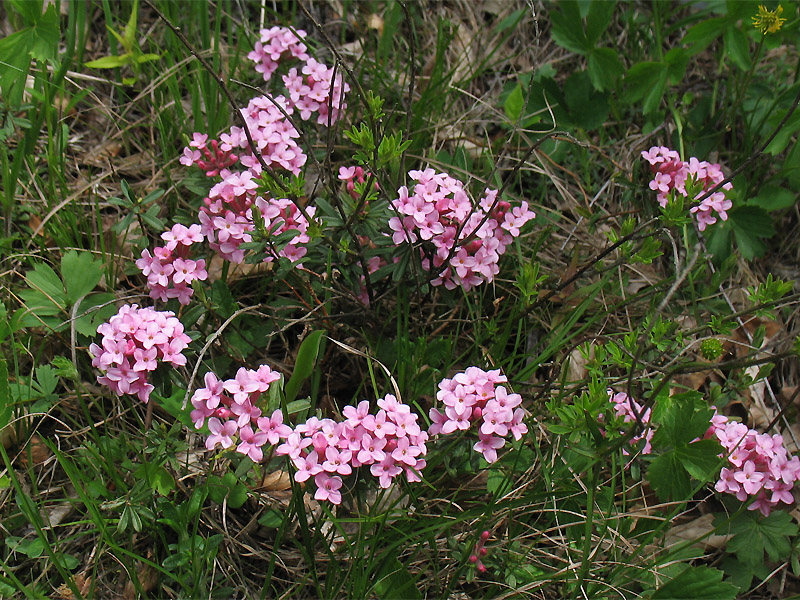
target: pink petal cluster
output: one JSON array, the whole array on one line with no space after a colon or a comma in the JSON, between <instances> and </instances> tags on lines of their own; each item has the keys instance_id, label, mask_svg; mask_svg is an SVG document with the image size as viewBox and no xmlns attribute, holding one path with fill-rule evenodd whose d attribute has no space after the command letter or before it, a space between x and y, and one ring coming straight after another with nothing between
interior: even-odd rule
<instances>
[{"instance_id":1,"label":"pink petal cluster","mask_svg":"<svg viewBox=\"0 0 800 600\"><path fill-rule=\"evenodd\" d=\"M200 210L199 218L202 232L208 240L211 248L217 252L225 259L235 263L241 263L244 259L244 252L240 247L243 242L250 242L254 225L252 208L254 204L259 210L265 226L272 234L277 235L289 230L294 230L298 232L287 245L265 258L266 263L281 255L295 262L307 253L304 245L310 241L307 232L310 224L306 218L290 200L286 199L265 198L257 194L257 184L250 171L240 172L223 171L223 180L213 187ZM316 207L310 206L305 209L308 216L314 216Z\"/></svg>"},{"instance_id":2,"label":"pink petal cluster","mask_svg":"<svg viewBox=\"0 0 800 600\"><path fill-rule=\"evenodd\" d=\"M154 248L152 256L147 248L142 251L141 258L136 261L136 265L147 278L147 283L151 298L166 301L171 298L177 298L181 304L185 305L189 303L194 291L191 285L194 280L205 281L208 276L205 266L205 260L201 259L196 261L189 258L189 248L192 244L202 242L204 238L200 225L194 223L188 228L181 224L175 224L170 230L162 233L162 239L166 241L166 245Z\"/></svg>"},{"instance_id":3,"label":"pink petal cluster","mask_svg":"<svg viewBox=\"0 0 800 600\"><path fill-rule=\"evenodd\" d=\"M344 100L345 94L350 91L350 86L344 82L341 74L312 58L308 58L298 73L297 68L291 68L287 75L283 76L283 81L288 91L290 105L295 108L303 120L309 120L315 112L317 124L326 126L337 121L347 106Z\"/></svg>"},{"instance_id":4,"label":"pink petal cluster","mask_svg":"<svg viewBox=\"0 0 800 600\"><path fill-rule=\"evenodd\" d=\"M370 177L370 173L364 171L361 166L357 166L345 167L343 166L339 168L338 180L346 182L346 189L348 193L353 199L357 200L361 197L355 192L355 183L364 183ZM375 185L375 190L380 189L376 180Z\"/></svg>"},{"instance_id":5,"label":"pink petal cluster","mask_svg":"<svg viewBox=\"0 0 800 600\"><path fill-rule=\"evenodd\" d=\"M714 164L691 157L688 162L682 160L677 152L666 147L655 146L641 153L643 158L649 162L654 178L648 183L651 190L656 191L659 204L663 207L667 205L669 193L673 190L687 198L686 183L698 185L700 191L696 193L694 199L698 198L725 179L720 164ZM697 219L698 229L703 232L707 226L717 222L717 216L723 221L727 220L727 211L732 207L732 203L726 196L725 191L732 189L732 185L729 181L721 189L690 209Z\"/></svg>"},{"instance_id":6,"label":"pink petal cluster","mask_svg":"<svg viewBox=\"0 0 800 600\"><path fill-rule=\"evenodd\" d=\"M641 405L626 394L621 392L617 393L609 389L608 392L610 401L612 402L616 415L621 418L627 423L637 421L637 414L643 424L649 425L651 416L651 411L648 407L645 411ZM652 450L651 440L654 434L653 428L646 427L644 431L630 439L633 446L642 440L646 440L641 450L641 454L650 454ZM623 448L623 454L628 455L628 451Z\"/></svg>"},{"instance_id":7,"label":"pink petal cluster","mask_svg":"<svg viewBox=\"0 0 800 600\"><path fill-rule=\"evenodd\" d=\"M308 234L309 222L293 202L287 199L271 199L267 201L261 198L257 198L255 203L263 218L266 229L276 235L292 230L298 232L289 242L276 253L265 257L264 262L272 262L275 257L284 257L295 263L303 258L307 252L306 244L311 240ZM308 216L313 217L316 211L316 207L308 206L306 212ZM295 266L301 267L302 263Z\"/></svg>"},{"instance_id":8,"label":"pink petal cluster","mask_svg":"<svg viewBox=\"0 0 800 600\"><path fill-rule=\"evenodd\" d=\"M256 71L262 73L265 81L269 81L278 68L281 61L295 59L303 62L303 66L290 68L288 72L282 79L288 93L288 105L295 109L303 120L309 120L316 113L316 122L321 125L328 125L337 121L346 107L344 96L351 88L344 82L341 74L310 57L307 52L307 47L300 41L306 37L306 32L302 30L295 31L282 27L273 27L261 31L260 41L256 43L253 51L248 54L248 58L256 63Z\"/></svg>"},{"instance_id":9,"label":"pink petal cluster","mask_svg":"<svg viewBox=\"0 0 800 600\"><path fill-rule=\"evenodd\" d=\"M367 467L383 488L388 488L395 477L404 474L408 482L421 481L420 472L425 468L426 442L429 434L419 427L417 414L391 394L377 401L379 409L376 413L370 412L370 403L364 400L356 406L346 406L343 411L344 421L312 417L298 426L276 450L276 454L287 455L295 467L294 480L300 483L313 478L316 488L315 499L341 504L342 477L349 475L358 467Z\"/></svg>"},{"instance_id":10,"label":"pink petal cluster","mask_svg":"<svg viewBox=\"0 0 800 600\"><path fill-rule=\"evenodd\" d=\"M251 242L254 227L252 209L254 204L259 208L267 229L275 235L294 229L297 234L286 246L266 257L267 263L282 255L295 263L306 254L305 244L311 240L307 234L309 221L289 199L276 199L259 193L258 181L262 168L251 148L244 128L234 126L217 141L208 142L207 136L196 134L180 161L186 165L196 164L210 176L219 176L221 180L213 186L200 211L201 230L212 249L231 262L240 263L245 261L241 243ZM289 90L289 98L279 94L273 98L262 96L251 99L242 113L256 150L270 168L285 170L298 175L308 158L296 142L300 135L288 118L304 103ZM309 78L324 78L320 64L308 57L305 45L300 42L305 32L274 27L261 32L261 38L250 58L258 63L256 68L268 81L281 59L292 58L305 61L308 68L313 70ZM228 168L238 161L246 170L236 172ZM313 87L319 97L324 81ZM307 216L314 216L315 208L306 208ZM328 109L317 107L321 114Z\"/></svg>"},{"instance_id":11,"label":"pink petal cluster","mask_svg":"<svg viewBox=\"0 0 800 600\"><path fill-rule=\"evenodd\" d=\"M283 423L281 410L274 411L270 417L262 416L261 410L258 406L261 396L269 390L271 384L280 379L280 374L274 371L268 365L262 365L256 370L240 368L233 379L222 381L212 372L206 373L204 380L205 386L196 390L192 397L191 402L194 409L189 416L199 430L207 423L211 433L206 440L206 448L212 449L219 445L227 449L237 444L236 450L248 456L255 462L259 462L263 457L263 445L276 445L291 434L291 429ZM238 436L238 443L234 438Z\"/></svg>"},{"instance_id":12,"label":"pink petal cluster","mask_svg":"<svg viewBox=\"0 0 800 600\"><path fill-rule=\"evenodd\" d=\"M269 81L272 76L277 69L281 60L285 58L292 57L302 61L308 60L307 47L302 41L308 35L302 30L294 30L284 27L276 26L260 30L260 39L255 45L253 51L248 54L248 58L256 63L255 70L263 75L264 81Z\"/></svg>"},{"instance_id":13,"label":"pink petal cluster","mask_svg":"<svg viewBox=\"0 0 800 600\"><path fill-rule=\"evenodd\" d=\"M498 260L514 238L520 235L520 228L535 215L526 202L514 208L504 201L495 202L498 192L487 188L484 196L475 209L461 181L429 168L421 171L415 170L409 171L408 176L416 182L411 193L405 185L398 189L399 197L391 203L398 215L389 220L393 243L413 243L420 239L432 245L432 254L430 258L423 253L423 268L438 275L431 283L453 289L460 285L467 291L484 282L491 282L499 271ZM474 233L475 238L464 244L465 239ZM445 263L455 248L455 252L449 262ZM489 218L481 225L488 212Z\"/></svg>"},{"instance_id":14,"label":"pink petal cluster","mask_svg":"<svg viewBox=\"0 0 800 600\"><path fill-rule=\"evenodd\" d=\"M748 510L759 510L766 516L781 503L790 504L795 500L792 491L796 481L800 480L800 458L789 455L783 444L783 438L778 434L773 435L761 434L741 423L730 420L723 415L715 414L705 438L715 437L725 449L729 465L721 470L720 477L714 488L719 492L733 494L742 502L754 497L755 501L748 506Z\"/></svg>"},{"instance_id":15,"label":"pink petal cluster","mask_svg":"<svg viewBox=\"0 0 800 600\"><path fill-rule=\"evenodd\" d=\"M437 397L444 405L444 414L435 408L431 408L429 414L432 423L428 431L430 435L449 434L459 430L469 430L473 424L479 424L479 440L473 448L482 454L489 464L497 460L497 450L505 446L506 438L510 433L518 441L528 430L524 422L525 412L520 406L522 400L520 394L508 393L505 387L499 384L507 382L507 378L497 370L486 371L473 366L449 379L445 379L440 382Z\"/></svg>"},{"instance_id":16,"label":"pink petal cluster","mask_svg":"<svg viewBox=\"0 0 800 600\"><path fill-rule=\"evenodd\" d=\"M147 380L149 372L156 370L160 362L168 362L175 366L183 366L187 362L182 352L191 340L184 332L183 324L169 311L160 312L150 308L139 308L135 305L123 305L116 314L99 326L97 332L103 336L101 344L91 344L89 350L93 358L92 365L105 373L97 378L99 383L106 385L117 395L130 394L138 396L141 401L147 403L154 387Z\"/></svg>"},{"instance_id":17,"label":"pink petal cluster","mask_svg":"<svg viewBox=\"0 0 800 600\"><path fill-rule=\"evenodd\" d=\"M306 156L295 141L300 137L299 133L287 118L294 111L284 96L269 97L260 96L251 99L242 111L247 126L257 150L267 164L274 169L282 168L297 175L307 160ZM220 135L220 148L224 151L240 151L239 161L257 176L261 171L261 166L250 149L249 142L243 128L234 125L228 132Z\"/></svg>"},{"instance_id":18,"label":"pink petal cluster","mask_svg":"<svg viewBox=\"0 0 800 600\"><path fill-rule=\"evenodd\" d=\"M180 163L186 166L196 165L205 172L205 176L212 177L219 175L221 171L233 165L238 160L238 156L234 154L229 150L226 151L221 149L217 140L212 140L209 148L207 144L208 138L208 134L193 133L193 139L185 149L183 155L180 159Z\"/></svg>"}]
</instances>

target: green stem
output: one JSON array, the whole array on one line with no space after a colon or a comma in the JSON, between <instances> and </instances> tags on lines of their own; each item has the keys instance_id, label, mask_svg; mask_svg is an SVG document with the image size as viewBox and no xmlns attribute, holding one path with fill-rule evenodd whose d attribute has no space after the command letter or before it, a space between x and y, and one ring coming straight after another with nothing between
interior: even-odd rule
<instances>
[{"instance_id":1,"label":"green stem","mask_svg":"<svg viewBox=\"0 0 800 600\"><path fill-rule=\"evenodd\" d=\"M584 537L583 550L580 570L579 572L576 592L579 592L582 588L590 567L589 555L591 554L594 507L594 497L596 489L598 477L598 471L596 463L591 466L590 479L587 491L587 512L584 531Z\"/></svg>"}]
</instances>

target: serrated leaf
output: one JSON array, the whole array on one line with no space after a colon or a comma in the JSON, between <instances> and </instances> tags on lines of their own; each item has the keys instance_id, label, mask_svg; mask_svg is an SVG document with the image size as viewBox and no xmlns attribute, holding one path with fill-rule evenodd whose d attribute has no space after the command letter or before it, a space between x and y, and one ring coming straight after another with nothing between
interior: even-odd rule
<instances>
[{"instance_id":1,"label":"serrated leaf","mask_svg":"<svg viewBox=\"0 0 800 600\"><path fill-rule=\"evenodd\" d=\"M605 91L613 88L616 82L624 72L624 67L615 51L610 48L594 48L588 55L587 71L594 88L599 91Z\"/></svg>"},{"instance_id":2,"label":"serrated leaf","mask_svg":"<svg viewBox=\"0 0 800 600\"><path fill-rule=\"evenodd\" d=\"M711 480L721 466L721 459L718 457L722 450L721 445L715 440L709 439L707 440L701 440L676 448L675 452L683 466L690 475L696 479L703 482Z\"/></svg>"},{"instance_id":3,"label":"serrated leaf","mask_svg":"<svg viewBox=\"0 0 800 600\"><path fill-rule=\"evenodd\" d=\"M694 600L734 600L739 592L738 588L722 580L724 572L705 566L688 567L676 577L656 590L652 596L652 600L665 600L690 598Z\"/></svg>"},{"instance_id":4,"label":"serrated leaf","mask_svg":"<svg viewBox=\"0 0 800 600\"><path fill-rule=\"evenodd\" d=\"M647 471L647 478L659 498L664 501L688 498L692 491L689 475L684 468L680 459L674 451L670 451L655 459L650 465Z\"/></svg>"},{"instance_id":5,"label":"serrated leaf","mask_svg":"<svg viewBox=\"0 0 800 600\"><path fill-rule=\"evenodd\" d=\"M664 397L659 397L652 419L660 425L653 438L653 445L657 447L669 447L674 448L690 442L695 439L703 436L709 427L709 422L713 412L699 394L695 392L687 392L687 393Z\"/></svg>"},{"instance_id":6,"label":"serrated leaf","mask_svg":"<svg viewBox=\"0 0 800 600\"><path fill-rule=\"evenodd\" d=\"M58 384L58 376L55 369L49 365L41 365L35 369L36 381L40 392L44 395L52 394L55 390Z\"/></svg>"},{"instance_id":7,"label":"serrated leaf","mask_svg":"<svg viewBox=\"0 0 800 600\"><path fill-rule=\"evenodd\" d=\"M28 272L25 277L29 286L40 293L50 302L62 309L66 307L66 297L62 283L60 279L53 269L48 265L41 263L34 266L33 271Z\"/></svg>"},{"instance_id":8,"label":"serrated leaf","mask_svg":"<svg viewBox=\"0 0 800 600\"><path fill-rule=\"evenodd\" d=\"M790 537L797 535L798 529L790 514L780 510L772 512L766 517L756 512L741 513L731 524L730 532L735 535L729 542L727 548L729 552L734 552L743 563L753 567L763 564L765 550L771 560L784 560L789 556L791 549Z\"/></svg>"},{"instance_id":9,"label":"serrated leaf","mask_svg":"<svg viewBox=\"0 0 800 600\"><path fill-rule=\"evenodd\" d=\"M592 0L586 18L586 35L588 43L592 46L594 46L608 27L615 11L617 3L609 0Z\"/></svg>"},{"instance_id":10,"label":"serrated leaf","mask_svg":"<svg viewBox=\"0 0 800 600\"><path fill-rule=\"evenodd\" d=\"M766 185L760 188L757 196L748 200L748 205L752 205L760 207L768 211L773 211L788 208L794 205L798 199L798 195L790 190L772 185Z\"/></svg>"},{"instance_id":11,"label":"serrated leaf","mask_svg":"<svg viewBox=\"0 0 800 600\"><path fill-rule=\"evenodd\" d=\"M584 54L590 51L593 46L588 39L584 30L584 25L576 2L569 0L558 4L560 10L551 12L550 16L551 22L551 37L557 44L570 51L580 54Z\"/></svg>"},{"instance_id":12,"label":"serrated leaf","mask_svg":"<svg viewBox=\"0 0 800 600\"><path fill-rule=\"evenodd\" d=\"M72 250L63 255L61 263L61 271L65 286L67 299L70 305L74 304L77 300L91 292L98 284L102 276L102 261L94 259L90 252L79 252Z\"/></svg>"}]
</instances>

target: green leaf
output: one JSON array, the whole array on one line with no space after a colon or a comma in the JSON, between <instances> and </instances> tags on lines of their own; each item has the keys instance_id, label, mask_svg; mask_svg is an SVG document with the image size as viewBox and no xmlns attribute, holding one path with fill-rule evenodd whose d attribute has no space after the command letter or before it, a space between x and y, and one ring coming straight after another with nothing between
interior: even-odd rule
<instances>
[{"instance_id":1,"label":"green leaf","mask_svg":"<svg viewBox=\"0 0 800 600\"><path fill-rule=\"evenodd\" d=\"M588 54L588 62L587 71L594 88L599 91L605 91L613 88L617 80L621 77L624 72L624 67L615 51L610 48L595 48Z\"/></svg>"},{"instance_id":2,"label":"green leaf","mask_svg":"<svg viewBox=\"0 0 800 600\"><path fill-rule=\"evenodd\" d=\"M607 95L594 90L588 74L584 71L579 71L571 75L564 85L564 93L569 113L569 118L579 127L589 130L598 128L603 124L608 116L609 110Z\"/></svg>"},{"instance_id":3,"label":"green leaf","mask_svg":"<svg viewBox=\"0 0 800 600\"><path fill-rule=\"evenodd\" d=\"M41 365L35 369L36 379L40 393L45 396L53 393L58 385L58 376L56 372L56 369L49 365Z\"/></svg>"},{"instance_id":4,"label":"green leaf","mask_svg":"<svg viewBox=\"0 0 800 600\"><path fill-rule=\"evenodd\" d=\"M586 34L587 40L591 46L595 45L602 35L607 29L613 16L617 3L609 0L592 0L586 18Z\"/></svg>"},{"instance_id":5,"label":"green leaf","mask_svg":"<svg viewBox=\"0 0 800 600\"><path fill-rule=\"evenodd\" d=\"M748 199L747 204L757 206L769 211L773 211L791 207L798 201L798 195L790 190L772 185L766 185L761 187L757 196L753 198Z\"/></svg>"},{"instance_id":6,"label":"green leaf","mask_svg":"<svg viewBox=\"0 0 800 600\"><path fill-rule=\"evenodd\" d=\"M625 82L627 89L624 96L626 102L631 103L643 100L642 110L646 114L657 108L664 93L668 74L668 65L661 62L643 62L635 65L629 69L625 77Z\"/></svg>"},{"instance_id":7,"label":"green leaf","mask_svg":"<svg viewBox=\"0 0 800 600\"><path fill-rule=\"evenodd\" d=\"M782 126L774 138L765 149L766 152L774 156L783 152L796 132L800 131L800 113L795 112ZM786 115L786 110L774 112L769 120L770 126L775 128Z\"/></svg>"},{"instance_id":8,"label":"green leaf","mask_svg":"<svg viewBox=\"0 0 800 600\"><path fill-rule=\"evenodd\" d=\"M283 523L284 517L284 513L276 509L269 509L258 519L258 523L264 527L273 528L277 528Z\"/></svg>"},{"instance_id":9,"label":"green leaf","mask_svg":"<svg viewBox=\"0 0 800 600\"><path fill-rule=\"evenodd\" d=\"M94 259L91 253L72 250L63 255L61 263L61 271L65 286L67 299L70 305L78 301L81 297L85 296L97 286L102 276L102 261Z\"/></svg>"},{"instance_id":10,"label":"green leaf","mask_svg":"<svg viewBox=\"0 0 800 600\"><path fill-rule=\"evenodd\" d=\"M766 245L762 242L762 238L770 238L776 233L770 216L764 209L754 206L742 206L729 211L729 221L737 242L738 247L743 257L749 260L762 255L766 252Z\"/></svg>"},{"instance_id":11,"label":"green leaf","mask_svg":"<svg viewBox=\"0 0 800 600\"><path fill-rule=\"evenodd\" d=\"M692 491L689 475L682 465L682 461L675 451L670 451L655 459L650 465L647 471L647 478L659 498L664 501L673 500L683 500L689 497Z\"/></svg>"},{"instance_id":12,"label":"green leaf","mask_svg":"<svg viewBox=\"0 0 800 600\"><path fill-rule=\"evenodd\" d=\"M653 445L657 447L673 448L690 442L695 439L703 436L709 427L709 422L713 412L699 393L695 392L688 392L671 396L660 396L653 412L653 420L660 425L653 438Z\"/></svg>"},{"instance_id":13,"label":"green leaf","mask_svg":"<svg viewBox=\"0 0 800 600\"><path fill-rule=\"evenodd\" d=\"M91 61L85 63L84 66L97 69L109 69L122 67L132 63L133 61L133 54L129 53L126 53L121 55L111 56L107 56Z\"/></svg>"},{"instance_id":14,"label":"green leaf","mask_svg":"<svg viewBox=\"0 0 800 600\"><path fill-rule=\"evenodd\" d=\"M190 411L187 409L182 409L182 405L186 390L177 386L173 386L173 394L169 397L164 397L154 392L152 397L158 402L158 406L162 408L174 418L179 421L188 428L194 430L194 425L190 417Z\"/></svg>"},{"instance_id":15,"label":"green leaf","mask_svg":"<svg viewBox=\"0 0 800 600\"><path fill-rule=\"evenodd\" d=\"M747 37L741 29L734 27L730 27L725 30L724 39L725 52L734 64L743 71L747 71L750 67L751 63L750 45Z\"/></svg>"},{"instance_id":16,"label":"green leaf","mask_svg":"<svg viewBox=\"0 0 800 600\"><path fill-rule=\"evenodd\" d=\"M706 20L691 27L681 41L681 44L690 46L689 51L692 55L700 53L718 37L722 35L729 23L728 19L721 17Z\"/></svg>"},{"instance_id":17,"label":"green leaf","mask_svg":"<svg viewBox=\"0 0 800 600\"><path fill-rule=\"evenodd\" d=\"M674 85L679 84L684 78L687 65L692 55L687 51L681 48L672 48L664 55L664 61L668 67L668 72L669 82Z\"/></svg>"},{"instance_id":18,"label":"green leaf","mask_svg":"<svg viewBox=\"0 0 800 600\"><path fill-rule=\"evenodd\" d=\"M135 54L135 63L140 64L147 63L145 62L150 62L161 59L161 55L157 54L149 53L144 54Z\"/></svg>"},{"instance_id":19,"label":"green leaf","mask_svg":"<svg viewBox=\"0 0 800 600\"><path fill-rule=\"evenodd\" d=\"M594 45L587 38L577 4L574 0L570 0L559 3L559 11L554 11L550 13L551 25L551 37L557 44L570 51L583 55L590 51Z\"/></svg>"},{"instance_id":20,"label":"green leaf","mask_svg":"<svg viewBox=\"0 0 800 600\"><path fill-rule=\"evenodd\" d=\"M374 592L380 600L411 600L423 598L416 586L414 578L402 563L395 557L392 557L385 560L376 576L376 581L373 587Z\"/></svg>"},{"instance_id":21,"label":"green leaf","mask_svg":"<svg viewBox=\"0 0 800 600\"><path fill-rule=\"evenodd\" d=\"M162 496L166 496L175 489L175 481L171 474L162 466L154 473L151 482L151 488L156 491Z\"/></svg>"},{"instance_id":22,"label":"green leaf","mask_svg":"<svg viewBox=\"0 0 800 600\"><path fill-rule=\"evenodd\" d=\"M729 542L727 547L728 551L736 554L738 559L748 566L756 567L763 564L765 551L771 560L785 560L791 552L791 544L789 538L798 534L798 528L790 514L783 511L773 511L766 517L756 512L748 511L737 516L731 524L730 531L734 536Z\"/></svg>"},{"instance_id":23,"label":"green leaf","mask_svg":"<svg viewBox=\"0 0 800 600\"><path fill-rule=\"evenodd\" d=\"M292 375L287 383L284 391L287 404L295 400L300 388L305 380L312 374L313 370L324 334L323 330L318 330L310 333L303 341L300 346Z\"/></svg>"},{"instance_id":24,"label":"green leaf","mask_svg":"<svg viewBox=\"0 0 800 600\"><path fill-rule=\"evenodd\" d=\"M706 566L688 567L676 577L658 589L652 596L653 600L685 599L690 597L694 600L734 600L739 592L738 588L726 582L722 582L723 572Z\"/></svg>"},{"instance_id":25,"label":"green leaf","mask_svg":"<svg viewBox=\"0 0 800 600\"><path fill-rule=\"evenodd\" d=\"M66 297L62 283L60 279L53 269L48 265L41 263L35 265L33 271L28 272L25 277L29 286L43 295L48 301L61 309L66 309Z\"/></svg>"},{"instance_id":26,"label":"green leaf","mask_svg":"<svg viewBox=\"0 0 800 600\"><path fill-rule=\"evenodd\" d=\"M677 456L686 470L691 476L700 481L707 482L714 478L717 471L721 466L722 461L719 456L722 451L720 444L715 440L710 439L706 440L701 440L685 445L678 447L675 451Z\"/></svg>"},{"instance_id":27,"label":"green leaf","mask_svg":"<svg viewBox=\"0 0 800 600\"><path fill-rule=\"evenodd\" d=\"M122 38L126 51L132 51L136 43L135 36L138 17L139 0L134 0L131 13L128 21L122 33Z\"/></svg>"},{"instance_id":28,"label":"green leaf","mask_svg":"<svg viewBox=\"0 0 800 600\"><path fill-rule=\"evenodd\" d=\"M522 87L518 82L517 84L504 102L504 112L510 121L515 122L518 120L524 107L524 99L522 91Z\"/></svg>"}]
</instances>

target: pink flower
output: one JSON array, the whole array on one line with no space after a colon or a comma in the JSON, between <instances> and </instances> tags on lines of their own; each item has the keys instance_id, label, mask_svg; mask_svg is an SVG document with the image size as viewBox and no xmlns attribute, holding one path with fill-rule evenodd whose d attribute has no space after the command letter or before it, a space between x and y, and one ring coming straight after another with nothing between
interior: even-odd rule
<instances>
[{"instance_id":1,"label":"pink flower","mask_svg":"<svg viewBox=\"0 0 800 600\"><path fill-rule=\"evenodd\" d=\"M237 452L246 455L254 462L262 461L263 455L262 447L267 443L267 435L262 432L254 433L251 427L248 425L239 429L239 437L241 442L237 448Z\"/></svg>"},{"instance_id":2,"label":"pink flower","mask_svg":"<svg viewBox=\"0 0 800 600\"><path fill-rule=\"evenodd\" d=\"M325 473L320 473L316 475L314 480L317 487L317 490L314 496L316 500L321 501L327 500L336 505L340 504L342 498L340 490L343 483L340 477L336 476L330 476Z\"/></svg>"},{"instance_id":3,"label":"pink flower","mask_svg":"<svg viewBox=\"0 0 800 600\"><path fill-rule=\"evenodd\" d=\"M232 436L239 430L236 421L228 421L223 425L219 419L213 417L208 420L208 426L211 433L206 440L205 444L207 449L212 450L218 443L224 448L230 448L233 444Z\"/></svg>"},{"instance_id":4,"label":"pink flower","mask_svg":"<svg viewBox=\"0 0 800 600\"><path fill-rule=\"evenodd\" d=\"M487 436L482 433L480 433L478 442L472 447L477 451L483 454L484 458L489 463L494 463L497 459L497 449L502 448L505 444L505 440L500 437L492 435Z\"/></svg>"},{"instance_id":5,"label":"pink flower","mask_svg":"<svg viewBox=\"0 0 800 600\"><path fill-rule=\"evenodd\" d=\"M283 416L280 410L275 410L269 418L265 417L259 418L257 422L259 430L266 434L269 444L273 445L277 445L281 439L287 439L292 433L291 428L283 424Z\"/></svg>"}]
</instances>

